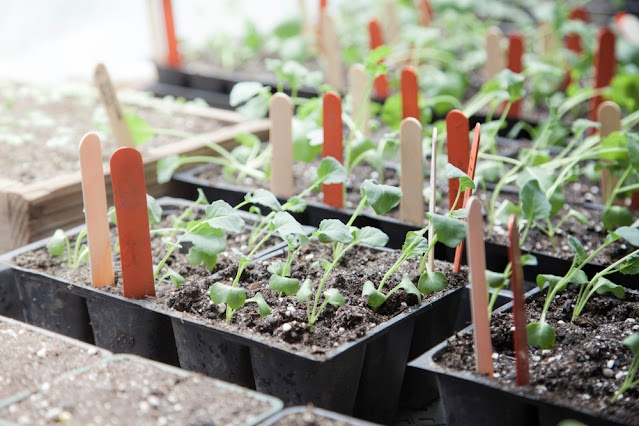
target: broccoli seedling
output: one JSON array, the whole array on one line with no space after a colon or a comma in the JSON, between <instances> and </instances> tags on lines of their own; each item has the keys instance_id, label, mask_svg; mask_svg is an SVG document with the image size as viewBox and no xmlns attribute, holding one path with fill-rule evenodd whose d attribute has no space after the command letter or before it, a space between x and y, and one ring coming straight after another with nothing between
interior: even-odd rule
<instances>
[{"instance_id":1,"label":"broccoli seedling","mask_svg":"<svg viewBox=\"0 0 639 426\"><path fill-rule=\"evenodd\" d=\"M639 385L639 379L635 380L637 373L639 370L639 333L635 333L623 339L622 343L631 349L634 354L633 358L629 366L627 374L621 387L611 400L611 404L614 404L624 392L633 387Z\"/></svg>"},{"instance_id":2,"label":"broccoli seedling","mask_svg":"<svg viewBox=\"0 0 639 426\"><path fill-rule=\"evenodd\" d=\"M83 241L87 235L87 229L84 227L76 237L73 251L71 248L71 244L70 240L62 229L57 229L46 245L46 247L49 253L54 256L60 256L67 252L67 263L70 268L77 269L81 263L88 261L89 255L89 250L87 245Z\"/></svg>"}]
</instances>

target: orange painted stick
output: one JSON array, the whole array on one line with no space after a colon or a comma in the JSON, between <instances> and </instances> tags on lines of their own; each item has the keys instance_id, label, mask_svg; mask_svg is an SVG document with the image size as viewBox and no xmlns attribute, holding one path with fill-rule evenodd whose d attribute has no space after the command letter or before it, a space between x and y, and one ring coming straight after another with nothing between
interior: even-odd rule
<instances>
[{"instance_id":1,"label":"orange painted stick","mask_svg":"<svg viewBox=\"0 0 639 426\"><path fill-rule=\"evenodd\" d=\"M121 256L121 262L124 297L138 299L155 294L150 236L143 163L140 153L135 149L124 147L113 152L110 163L114 200L116 210Z\"/></svg>"},{"instance_id":2,"label":"orange painted stick","mask_svg":"<svg viewBox=\"0 0 639 426\"><path fill-rule=\"evenodd\" d=\"M514 348L516 361L517 385L522 386L528 384L530 380L530 375L528 357L528 347L526 327L526 317L524 297L525 289L524 290L523 267L521 261L521 254L519 244L519 236L517 220L514 214L510 216L508 229L509 237L509 259L511 263L511 289L513 293L514 344Z\"/></svg>"},{"instance_id":3,"label":"orange painted stick","mask_svg":"<svg viewBox=\"0 0 639 426\"><path fill-rule=\"evenodd\" d=\"M583 48L581 39L579 35L575 33L570 33L565 36L564 41L566 48L580 55L583 51ZM589 14L586 8L582 7L577 7L572 9L569 15L569 20L579 20L584 22L588 22L589 18Z\"/></svg>"},{"instance_id":4,"label":"orange painted stick","mask_svg":"<svg viewBox=\"0 0 639 426\"><path fill-rule=\"evenodd\" d=\"M418 94L419 92L417 76L415 69L412 66L408 65L403 67L401 74L401 84L402 107L403 119L411 117L420 120L420 115L418 103Z\"/></svg>"},{"instance_id":5,"label":"orange painted stick","mask_svg":"<svg viewBox=\"0 0 639 426\"><path fill-rule=\"evenodd\" d=\"M613 32L607 28L601 28L598 34L598 48L594 58L594 88L596 89L605 87L609 85L615 73L616 62L615 55L615 37ZM590 120L597 121L597 109L603 100L601 96L596 96L591 99L590 106Z\"/></svg>"},{"instance_id":6,"label":"orange painted stick","mask_svg":"<svg viewBox=\"0 0 639 426\"><path fill-rule=\"evenodd\" d=\"M107 201L100 140L96 133L88 133L83 138L78 148L80 160L85 218L87 229L92 284L97 287L114 286L114 274L111 253L111 245L107 212Z\"/></svg>"},{"instance_id":7,"label":"orange painted stick","mask_svg":"<svg viewBox=\"0 0 639 426\"><path fill-rule=\"evenodd\" d=\"M342 128L341 109L341 100L339 95L334 92L327 92L323 98L323 129L324 139L322 149L322 157L332 156L341 163L343 163ZM343 184L332 184L328 185L323 185L323 192L324 202L329 205L338 208L343 208L343 201L344 197Z\"/></svg>"},{"instance_id":8,"label":"orange painted stick","mask_svg":"<svg viewBox=\"0 0 639 426\"><path fill-rule=\"evenodd\" d=\"M481 132L480 123L477 123L474 130L468 167L467 174L471 179L474 179L480 141ZM456 273L460 271L461 265L461 259L464 247L464 240L457 246L454 259L453 272ZM464 192L462 207L466 207L468 198L470 197L472 191L469 189Z\"/></svg>"},{"instance_id":9,"label":"orange painted stick","mask_svg":"<svg viewBox=\"0 0 639 426\"><path fill-rule=\"evenodd\" d=\"M492 346L488 313L488 292L485 274L486 263L485 258L485 249L483 231L483 222L481 200L474 196L469 199L468 215L467 256L469 260L471 281L471 311L474 327L474 337L477 371L492 378L494 370L492 359Z\"/></svg>"},{"instance_id":10,"label":"orange painted stick","mask_svg":"<svg viewBox=\"0 0 639 426\"><path fill-rule=\"evenodd\" d=\"M433 17L433 8L428 0L416 0L416 6L418 10L419 21L422 26L428 26L431 24Z\"/></svg>"},{"instance_id":11,"label":"orange painted stick","mask_svg":"<svg viewBox=\"0 0 639 426\"><path fill-rule=\"evenodd\" d=\"M446 119L447 141L447 146L448 162L462 171L467 170L469 162L469 143L468 139L469 129L469 123L467 118L464 113L458 110L452 110L447 115ZM449 207L454 205L459 187L459 183L457 179L449 179ZM455 206L455 209L461 208L463 200L460 198Z\"/></svg>"},{"instance_id":12,"label":"orange painted stick","mask_svg":"<svg viewBox=\"0 0 639 426\"><path fill-rule=\"evenodd\" d=\"M371 51L378 47L383 45L383 40L380 26L379 22L375 18L369 22L369 27L370 47ZM389 95L389 88L388 81L386 75L380 75L375 79L374 84L374 88L376 96L380 99L385 100Z\"/></svg>"},{"instance_id":13,"label":"orange painted stick","mask_svg":"<svg viewBox=\"0 0 639 426\"><path fill-rule=\"evenodd\" d=\"M520 74L523 70L522 58L524 51L524 44L523 35L517 31L509 36L508 62L507 67L512 71ZM514 118L518 118L520 113L521 105L521 99L512 104L507 117Z\"/></svg>"},{"instance_id":14,"label":"orange painted stick","mask_svg":"<svg viewBox=\"0 0 639 426\"><path fill-rule=\"evenodd\" d=\"M181 64L181 58L178 50L174 24L173 14L171 0L163 0L163 7L168 48L167 62L170 67L179 67Z\"/></svg>"}]
</instances>

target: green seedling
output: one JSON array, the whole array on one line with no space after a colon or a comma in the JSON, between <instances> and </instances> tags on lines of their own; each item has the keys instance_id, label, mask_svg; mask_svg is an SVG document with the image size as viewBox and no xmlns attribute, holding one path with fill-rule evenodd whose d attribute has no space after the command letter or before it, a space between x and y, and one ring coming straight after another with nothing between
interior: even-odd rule
<instances>
[{"instance_id":1,"label":"green seedling","mask_svg":"<svg viewBox=\"0 0 639 426\"><path fill-rule=\"evenodd\" d=\"M70 268L76 269L83 263L88 261L89 255L89 250L87 245L83 241L87 235L87 229L83 228L77 236L75 242L73 250L71 248L71 242L63 230L57 229L46 245L46 247L49 253L54 256L60 256L67 252L67 263Z\"/></svg>"},{"instance_id":2,"label":"green seedling","mask_svg":"<svg viewBox=\"0 0 639 426\"><path fill-rule=\"evenodd\" d=\"M623 339L622 343L628 347L633 351L634 355L628 369L627 374L621 387L613 397L610 404L614 404L622 394L632 387L639 385L639 379L635 380L637 373L639 370L639 333L635 333Z\"/></svg>"}]
</instances>

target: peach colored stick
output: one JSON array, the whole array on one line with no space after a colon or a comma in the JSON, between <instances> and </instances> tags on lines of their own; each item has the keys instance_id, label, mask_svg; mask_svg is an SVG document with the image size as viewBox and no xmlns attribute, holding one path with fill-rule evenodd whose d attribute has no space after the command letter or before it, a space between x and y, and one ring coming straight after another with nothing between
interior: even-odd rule
<instances>
[{"instance_id":1,"label":"peach colored stick","mask_svg":"<svg viewBox=\"0 0 639 426\"><path fill-rule=\"evenodd\" d=\"M472 179L474 179L480 141L481 132L480 123L477 123L474 130L467 174ZM464 241L462 241L456 248L454 260L453 271L456 273L460 271L461 265L461 261L464 245ZM467 201L470 196L472 191L469 189L464 192L462 206L467 207Z\"/></svg>"},{"instance_id":2,"label":"peach colored stick","mask_svg":"<svg viewBox=\"0 0 639 426\"><path fill-rule=\"evenodd\" d=\"M271 157L271 168L270 179L271 191L276 195L287 198L294 196L293 175L293 151L292 128L293 107L290 99L285 93L277 93L272 96L270 103L270 129Z\"/></svg>"},{"instance_id":3,"label":"peach colored stick","mask_svg":"<svg viewBox=\"0 0 639 426\"><path fill-rule=\"evenodd\" d=\"M516 73L521 73L523 70L523 65L522 61L524 50L524 43L523 34L516 32L509 35L508 61L507 68ZM521 105L521 99L512 104L507 117L514 118L518 118L520 113Z\"/></svg>"},{"instance_id":4,"label":"peach colored stick","mask_svg":"<svg viewBox=\"0 0 639 426\"><path fill-rule=\"evenodd\" d=\"M393 45L397 44L401 39L401 27L397 15L396 0L387 0L384 4L384 8L386 15L386 23L385 30L388 35L389 42Z\"/></svg>"},{"instance_id":5,"label":"peach colored stick","mask_svg":"<svg viewBox=\"0 0 639 426\"><path fill-rule=\"evenodd\" d=\"M323 98L323 125L324 139L322 149L322 157L332 156L341 163L343 163L342 128L341 109L341 100L338 94L334 92L327 92ZM343 184L331 184L329 185L323 185L323 190L324 202L329 205L338 208L342 208L344 196Z\"/></svg>"},{"instance_id":6,"label":"peach colored stick","mask_svg":"<svg viewBox=\"0 0 639 426\"><path fill-rule=\"evenodd\" d=\"M369 27L370 47L371 51L383 45L383 40L381 30L379 23L375 18L369 22ZM377 77L374 82L374 90L377 97L384 100L390 95L387 77L385 74Z\"/></svg>"},{"instance_id":7,"label":"peach colored stick","mask_svg":"<svg viewBox=\"0 0 639 426\"><path fill-rule=\"evenodd\" d=\"M94 83L98 90L101 101L107 112L111 129L119 147L135 147L132 137L124 117L124 115L115 90L108 73L104 65L100 63L96 65L94 72Z\"/></svg>"},{"instance_id":8,"label":"peach colored stick","mask_svg":"<svg viewBox=\"0 0 639 426\"><path fill-rule=\"evenodd\" d=\"M484 77L485 81L489 81L502 71L505 67L504 60L504 56L501 47L501 41L503 37L502 31L497 27L490 27L487 32L485 41L486 49L486 62L484 68Z\"/></svg>"},{"instance_id":9,"label":"peach colored stick","mask_svg":"<svg viewBox=\"0 0 639 426\"><path fill-rule=\"evenodd\" d=\"M433 10L431 5L428 0L415 0L418 11L419 21L422 26L430 26L433 18Z\"/></svg>"},{"instance_id":10,"label":"peach colored stick","mask_svg":"<svg viewBox=\"0 0 639 426\"><path fill-rule=\"evenodd\" d=\"M598 120L601 125L599 132L600 138L604 138L616 131L621 130L621 110L613 101L605 101L598 107L597 116ZM611 195L611 192L615 184L615 180L611 175L609 169L604 168L601 170L600 181L600 190L603 202L605 203Z\"/></svg>"},{"instance_id":11,"label":"peach colored stick","mask_svg":"<svg viewBox=\"0 0 639 426\"><path fill-rule=\"evenodd\" d=\"M115 151L111 158L110 165L119 236L124 297L138 299L155 295L155 292L150 237L143 163L140 153L135 149L124 147Z\"/></svg>"},{"instance_id":12,"label":"peach colored stick","mask_svg":"<svg viewBox=\"0 0 639 426\"><path fill-rule=\"evenodd\" d=\"M596 89L608 86L615 74L616 63L615 48L615 35L609 28L601 28L598 34L598 47L594 59L594 82L593 87ZM590 119L594 122L597 118L597 109L603 100L602 96L594 96L590 102Z\"/></svg>"},{"instance_id":13,"label":"peach colored stick","mask_svg":"<svg viewBox=\"0 0 639 426\"><path fill-rule=\"evenodd\" d=\"M178 50L174 24L173 13L171 2L171 0L163 0L163 5L165 25L167 40L168 53L167 58L167 64L172 67L179 67L181 64L181 58Z\"/></svg>"},{"instance_id":14,"label":"peach colored stick","mask_svg":"<svg viewBox=\"0 0 639 426\"><path fill-rule=\"evenodd\" d=\"M96 133L88 133L83 138L78 148L80 160L85 218L87 228L92 284L97 287L114 286L114 274L112 262L109 227L107 215L107 201L100 140Z\"/></svg>"},{"instance_id":15,"label":"peach colored stick","mask_svg":"<svg viewBox=\"0 0 639 426\"><path fill-rule=\"evenodd\" d=\"M431 153L430 185L430 192L429 213L435 213L436 211L437 179L437 129L435 126L433 129ZM431 249L428 259L428 264L430 271L434 270L434 258L435 252ZM428 236L428 241L432 241L435 235L435 228L430 226Z\"/></svg>"},{"instance_id":16,"label":"peach colored stick","mask_svg":"<svg viewBox=\"0 0 639 426\"><path fill-rule=\"evenodd\" d=\"M459 169L463 171L467 170L469 162L469 142L468 138L469 130L469 123L464 113L458 110L453 110L448 113L446 118L448 162ZM449 206L453 207L459 188L459 181L456 179L449 179ZM454 208L455 209L461 208L464 199L460 198Z\"/></svg>"},{"instance_id":17,"label":"peach colored stick","mask_svg":"<svg viewBox=\"0 0 639 426\"><path fill-rule=\"evenodd\" d=\"M349 83L349 92L351 103L351 111L356 125L366 137L370 137L370 127L369 123L370 109L369 100L367 97L367 89L369 77L365 70L365 67L361 64L354 64L349 69L348 77Z\"/></svg>"},{"instance_id":18,"label":"peach colored stick","mask_svg":"<svg viewBox=\"0 0 639 426\"><path fill-rule=\"evenodd\" d=\"M415 69L412 66L408 65L403 67L401 74L401 83L402 109L403 118L412 117L420 121L420 113L418 103L418 96L419 90L417 76Z\"/></svg>"},{"instance_id":19,"label":"peach colored stick","mask_svg":"<svg viewBox=\"0 0 639 426\"><path fill-rule=\"evenodd\" d=\"M410 117L403 120L400 127L400 157L401 167L400 186L403 194L400 203L400 220L422 227L425 219L423 192L423 164L422 141L422 125L414 118Z\"/></svg>"},{"instance_id":20,"label":"peach colored stick","mask_svg":"<svg viewBox=\"0 0 639 426\"><path fill-rule=\"evenodd\" d=\"M493 376L492 346L488 313L488 292L485 274L485 251L483 231L483 224L481 200L474 196L469 199L468 216L467 255L469 260L471 281L471 310L474 327L474 342L477 371L492 378Z\"/></svg>"},{"instance_id":21,"label":"peach colored stick","mask_svg":"<svg viewBox=\"0 0 639 426\"><path fill-rule=\"evenodd\" d=\"M521 386L529 383L530 375L528 357L528 347L526 327L526 317L524 295L525 291L524 286L523 269L519 244L519 236L517 220L514 214L510 216L508 229L509 237L509 259L511 263L511 289L513 293L514 346L516 361L517 385Z\"/></svg>"},{"instance_id":22,"label":"peach colored stick","mask_svg":"<svg viewBox=\"0 0 639 426\"><path fill-rule=\"evenodd\" d=\"M321 44L323 48L321 51L323 69L326 82L332 87L340 91L344 91L344 79L342 70L341 55L341 51L338 38L333 21L329 13L325 12L322 15L322 39Z\"/></svg>"}]
</instances>

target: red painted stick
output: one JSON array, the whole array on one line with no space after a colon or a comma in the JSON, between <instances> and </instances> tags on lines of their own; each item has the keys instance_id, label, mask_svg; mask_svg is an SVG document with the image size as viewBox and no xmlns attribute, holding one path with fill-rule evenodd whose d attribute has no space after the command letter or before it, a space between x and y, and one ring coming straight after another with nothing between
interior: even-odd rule
<instances>
[{"instance_id":1,"label":"red painted stick","mask_svg":"<svg viewBox=\"0 0 639 426\"><path fill-rule=\"evenodd\" d=\"M403 67L401 74L401 85L402 107L403 119L411 117L420 120L420 115L418 103L418 94L419 92L417 76L415 69L412 66L408 65Z\"/></svg>"},{"instance_id":2,"label":"red painted stick","mask_svg":"<svg viewBox=\"0 0 639 426\"><path fill-rule=\"evenodd\" d=\"M515 215L511 215L509 219L509 224L508 228L510 244L509 245L509 259L511 263L511 289L513 293L514 346L515 356L516 359L517 385L522 386L528 384L530 380L530 376L528 356L528 346L526 328L526 317L524 297L524 292L523 267L521 261L521 254L519 244L519 235L517 221Z\"/></svg>"},{"instance_id":3,"label":"red painted stick","mask_svg":"<svg viewBox=\"0 0 639 426\"><path fill-rule=\"evenodd\" d=\"M480 123L477 123L474 130L468 167L467 174L471 179L474 179L477 161L481 132ZM461 266L461 262L464 246L464 241L462 241L456 248L454 260L453 272L456 273L460 271ZM467 201L471 195L471 189L464 191L462 207L467 207Z\"/></svg>"},{"instance_id":4,"label":"red painted stick","mask_svg":"<svg viewBox=\"0 0 639 426\"><path fill-rule=\"evenodd\" d=\"M616 62L615 55L615 37L613 32L607 28L601 28L598 34L598 48L594 58L594 83L593 85L595 89L605 87L609 85L615 73ZM590 108L590 120L597 121L597 109L603 100L601 96L596 96L591 99Z\"/></svg>"},{"instance_id":5,"label":"red painted stick","mask_svg":"<svg viewBox=\"0 0 639 426\"><path fill-rule=\"evenodd\" d=\"M341 109L341 100L339 95L334 92L327 92L323 97L323 130L324 138L322 150L322 157L332 156L341 163L343 163L342 128ZM329 205L338 208L342 208L344 196L343 189L343 184L332 184L328 185L323 185L323 192L324 202Z\"/></svg>"},{"instance_id":6,"label":"red painted stick","mask_svg":"<svg viewBox=\"0 0 639 426\"><path fill-rule=\"evenodd\" d=\"M178 50L175 32L173 14L171 0L163 0L163 7L165 22L165 27L167 39L168 49L167 62L170 67L179 67L181 64L181 58Z\"/></svg>"},{"instance_id":7,"label":"red painted stick","mask_svg":"<svg viewBox=\"0 0 639 426\"><path fill-rule=\"evenodd\" d=\"M446 119L447 141L447 146L448 162L462 171L467 170L469 162L469 142L468 138L469 130L469 122L465 115L460 110L452 110L447 115ZM456 179L449 179L449 206L453 206L459 189L459 181ZM461 208L463 200L460 196L460 198L455 206L455 210Z\"/></svg>"},{"instance_id":8,"label":"red painted stick","mask_svg":"<svg viewBox=\"0 0 639 426\"><path fill-rule=\"evenodd\" d=\"M419 13L419 19L420 25L425 26L429 26L432 21L433 17L433 9L429 1L430 0L417 0L417 6Z\"/></svg>"},{"instance_id":9,"label":"red painted stick","mask_svg":"<svg viewBox=\"0 0 639 426\"><path fill-rule=\"evenodd\" d=\"M579 35L575 33L570 33L565 36L564 41L566 48L576 53L576 54L580 54L583 52L583 48L581 39ZM569 15L569 20L579 20L584 22L588 22L589 18L589 14L586 8L582 7L577 7L572 9Z\"/></svg>"},{"instance_id":10,"label":"red painted stick","mask_svg":"<svg viewBox=\"0 0 639 426\"><path fill-rule=\"evenodd\" d=\"M523 69L522 59L524 51L524 43L523 34L516 32L509 35L508 63L507 66L512 72L521 73ZM521 103L521 99L512 104L507 117L514 118L518 118L520 113Z\"/></svg>"},{"instance_id":11,"label":"red painted stick","mask_svg":"<svg viewBox=\"0 0 639 426\"><path fill-rule=\"evenodd\" d=\"M110 163L113 193L116 210L119 237L123 288L124 297L139 299L155 294L150 236L147 208L146 190L142 158L139 152L134 148L122 147L113 153Z\"/></svg>"},{"instance_id":12,"label":"red painted stick","mask_svg":"<svg viewBox=\"0 0 639 426\"><path fill-rule=\"evenodd\" d=\"M381 30L379 22L375 19L374 19L369 22L369 27L370 47L371 51L378 47L383 45L383 42ZM386 75L380 75L375 79L374 84L374 89L377 97L383 100L389 97L389 90L388 81Z\"/></svg>"}]
</instances>

